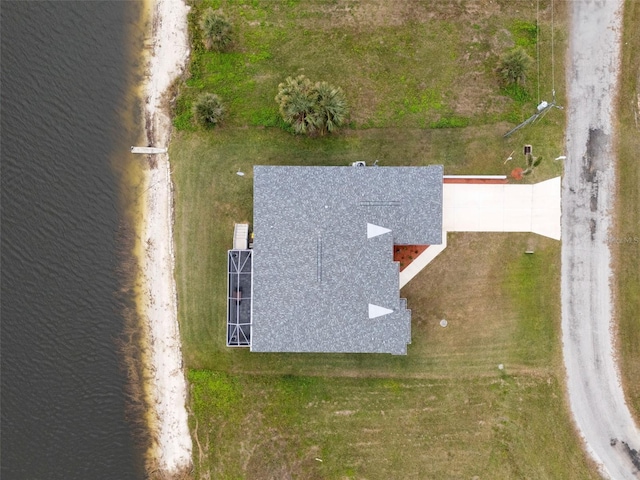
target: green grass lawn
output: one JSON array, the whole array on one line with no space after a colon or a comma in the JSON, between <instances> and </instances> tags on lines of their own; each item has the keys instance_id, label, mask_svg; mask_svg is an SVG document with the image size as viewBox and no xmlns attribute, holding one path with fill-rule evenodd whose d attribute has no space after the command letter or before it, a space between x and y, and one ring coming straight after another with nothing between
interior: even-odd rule
<instances>
[{"instance_id":1,"label":"green grass lawn","mask_svg":"<svg viewBox=\"0 0 640 480\"><path fill-rule=\"evenodd\" d=\"M535 54L535 3L513 2L354 2L338 1L256 1L196 2L192 10L192 32L197 45L197 16L206 6L221 7L236 29L235 45L229 53L208 53L194 47L190 77L180 89L170 150L175 191L176 278L184 359L189 372L191 421L196 478L576 478L599 478L581 450L565 401L559 327L559 242L530 234L450 234L448 248L401 291L412 311L412 341L406 356L329 354L260 354L225 347L226 309L226 250L230 248L234 222L252 222L252 165L346 165L358 159L390 166L443 164L447 174L508 174L515 166L524 166L523 144L531 144L545 160L526 182L540 181L561 174L561 163L551 160L563 152L563 112L554 110L538 123L504 140L501 135L534 112L537 101L537 73L533 71L525 88L505 93L493 73L500 54L517 43ZM294 136L281 128L274 99L278 82L299 73L343 87L351 107L351 124L335 135L313 139ZM192 100L202 91L220 94L230 111L222 128L202 131L190 122ZM541 90L549 101L551 87L549 2L541 1ZM556 52L564 52L564 5L556 1ZM556 88L562 102L564 75L557 75ZM557 55L555 71L563 72L563 55ZM444 317L450 322L445 329L437 323Z\"/></svg>"},{"instance_id":2,"label":"green grass lawn","mask_svg":"<svg viewBox=\"0 0 640 480\"><path fill-rule=\"evenodd\" d=\"M537 63L531 71L525 88L500 90L495 71L499 57L511 47L521 45L534 59L536 55L535 5L519 1L516 8L505 2L363 2L359 4L343 1L287 2L265 1L226 1L205 0L192 2L191 31L194 42L189 78L181 91L174 123L179 128L191 129L191 104L199 92L210 91L219 94L229 105L228 125L273 126L280 124L274 100L277 85L287 77L303 74L314 80L326 80L343 88L352 107L352 126L363 128L386 127L435 127L482 125L502 120L518 123L533 113L539 99L551 100L552 81L551 34L549 1L543 1L539 35L540 59L540 80L538 84ZM235 27L234 44L228 53L206 52L202 45L198 23L200 13L208 7L221 8ZM563 98L562 54L556 57L555 85L560 103ZM556 48L564 43L563 15L557 15L555 32ZM562 126L562 115L554 112L554 124Z\"/></svg>"},{"instance_id":3,"label":"green grass lawn","mask_svg":"<svg viewBox=\"0 0 640 480\"><path fill-rule=\"evenodd\" d=\"M349 131L341 135L319 139L296 137L276 129L244 128L227 128L209 132L182 132L172 141L171 154L176 191L175 222L177 264L176 269L179 297L179 309L185 356L188 365L210 368L219 364L218 351L225 358L241 358L243 353L226 349L223 335L226 319L226 274L226 251L230 246L234 222L252 222L252 165L259 164L339 165L362 159L379 159L382 165L422 165L430 163L443 163L447 173L502 173L507 169L501 157L495 158L487 148L484 155L471 156L478 138L498 149L511 141L503 141L494 125L484 127L468 127L464 129L445 130L371 129ZM530 176L535 180L541 180L544 173L558 174L550 168L560 168L559 163L548 162ZM503 248L516 245L511 240L519 236L499 236ZM245 172L245 177L236 175L237 170ZM484 234L485 241L493 236Z\"/></svg>"},{"instance_id":4,"label":"green grass lawn","mask_svg":"<svg viewBox=\"0 0 640 480\"><path fill-rule=\"evenodd\" d=\"M422 379L276 376L272 375L237 375L207 371L191 371L189 377L192 389L192 407L199 424L195 431L194 454L197 477L224 478L297 478L304 479L349 478L385 479L394 478L439 479L462 478L512 479L517 478L553 479L577 479L599 478L586 465L566 415L562 385L555 376L510 376L476 377L462 380L454 377Z\"/></svg>"},{"instance_id":5,"label":"green grass lawn","mask_svg":"<svg viewBox=\"0 0 640 480\"><path fill-rule=\"evenodd\" d=\"M622 52L621 92L619 98L618 111L619 119L617 180L618 184L616 214L617 224L611 236L613 241L612 248L615 256L616 290L617 297L616 308L619 323L618 336L620 348L621 369L629 405L636 419L640 423L640 379L638 375L640 371L640 269L637 262L640 257L640 169L638 165L637 155L640 150L640 80L638 76L640 69L640 33L637 28L640 17L640 6L637 2L627 1L624 8L624 36Z\"/></svg>"}]
</instances>

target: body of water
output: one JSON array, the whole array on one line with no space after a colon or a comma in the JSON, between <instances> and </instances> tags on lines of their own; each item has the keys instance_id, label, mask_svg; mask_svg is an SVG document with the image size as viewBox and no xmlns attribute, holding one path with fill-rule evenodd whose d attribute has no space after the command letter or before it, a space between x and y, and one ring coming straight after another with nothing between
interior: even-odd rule
<instances>
[{"instance_id":1,"label":"body of water","mask_svg":"<svg viewBox=\"0 0 640 480\"><path fill-rule=\"evenodd\" d=\"M132 427L126 418L125 375L117 343L124 326L121 290L119 244L123 213L123 199L118 158L129 161L128 148L141 136L123 121L123 105L131 98L135 50L142 47L139 28L143 7L141 2L108 1L3 1L1 8L1 166L2 207L1 212L1 475L2 479L127 479L144 477L142 448L136 446Z\"/></svg>"}]
</instances>

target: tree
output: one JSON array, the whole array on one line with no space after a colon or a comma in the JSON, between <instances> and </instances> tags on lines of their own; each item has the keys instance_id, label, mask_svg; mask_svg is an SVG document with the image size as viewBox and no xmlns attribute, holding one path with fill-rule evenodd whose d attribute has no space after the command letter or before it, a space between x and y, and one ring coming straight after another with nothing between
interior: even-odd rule
<instances>
[{"instance_id":1,"label":"tree","mask_svg":"<svg viewBox=\"0 0 640 480\"><path fill-rule=\"evenodd\" d=\"M225 113L225 108L219 96L211 93L205 93L200 95L194 104L193 109L194 117L197 123L206 127L210 126L214 126L220 123Z\"/></svg>"},{"instance_id":2,"label":"tree","mask_svg":"<svg viewBox=\"0 0 640 480\"><path fill-rule=\"evenodd\" d=\"M520 85L520 82L525 83L527 72L533 62L533 61L522 47L516 47L508 52L501 58L498 71L503 80L508 84Z\"/></svg>"},{"instance_id":3,"label":"tree","mask_svg":"<svg viewBox=\"0 0 640 480\"><path fill-rule=\"evenodd\" d=\"M209 7L204 13L200 24L203 35L203 43L208 50L223 51L231 42L232 27L227 18L222 13L215 11Z\"/></svg>"},{"instance_id":4,"label":"tree","mask_svg":"<svg viewBox=\"0 0 640 480\"><path fill-rule=\"evenodd\" d=\"M332 86L326 82L320 82L312 83L304 74L295 78L289 77L278 86L278 93L275 99L279 105L279 109L284 121L292 126L295 133L313 135L324 135L333 131L344 123L348 114L348 108L343 91L338 87Z\"/></svg>"},{"instance_id":5,"label":"tree","mask_svg":"<svg viewBox=\"0 0 640 480\"><path fill-rule=\"evenodd\" d=\"M292 126L295 132L299 134L310 134L316 130L316 120L314 117L314 103L312 97L312 92L313 86L310 80L302 74L295 78L287 77L284 83L279 84L278 89L278 93L275 99L279 106L280 112L284 121Z\"/></svg>"},{"instance_id":6,"label":"tree","mask_svg":"<svg viewBox=\"0 0 640 480\"><path fill-rule=\"evenodd\" d=\"M348 112L348 108L344 94L339 87L334 87L325 82L320 82L315 85L315 90L318 120L318 124L322 135L326 132L331 132L342 125L346 119Z\"/></svg>"}]
</instances>

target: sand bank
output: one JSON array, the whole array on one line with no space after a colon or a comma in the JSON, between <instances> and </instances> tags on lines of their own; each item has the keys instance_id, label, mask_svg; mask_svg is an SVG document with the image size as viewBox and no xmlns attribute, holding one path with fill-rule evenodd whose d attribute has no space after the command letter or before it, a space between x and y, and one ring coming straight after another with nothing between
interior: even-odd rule
<instances>
[{"instance_id":1,"label":"sand bank","mask_svg":"<svg viewBox=\"0 0 640 480\"><path fill-rule=\"evenodd\" d=\"M174 276L172 189L168 154L151 156L150 169L146 171L143 224L141 229L142 251L141 255L142 281L142 312L147 330L148 348L146 359L150 380L147 386L152 406L151 419L154 442L151 453L154 463L164 476L170 476L191 467L192 443L188 427L186 405L187 384L183 370L180 338L177 317L177 303ZM186 17L188 10L182 0L150 0L152 4L152 38L149 54L147 83L145 87L145 125L149 145L164 147L168 145L171 123L165 93L175 79L182 73L189 54L189 46Z\"/></svg>"}]
</instances>

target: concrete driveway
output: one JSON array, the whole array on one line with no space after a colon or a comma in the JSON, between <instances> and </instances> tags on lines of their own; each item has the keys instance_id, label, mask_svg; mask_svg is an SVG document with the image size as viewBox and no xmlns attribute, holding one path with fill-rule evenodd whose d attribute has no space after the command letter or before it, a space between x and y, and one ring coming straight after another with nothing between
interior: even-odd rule
<instances>
[{"instance_id":1,"label":"concrete driveway","mask_svg":"<svg viewBox=\"0 0 640 480\"><path fill-rule=\"evenodd\" d=\"M559 240L561 235L560 221L561 209L561 183L560 176L543 182L531 185L495 184L443 184L443 229L448 232L532 232Z\"/></svg>"},{"instance_id":2,"label":"concrete driveway","mask_svg":"<svg viewBox=\"0 0 640 480\"><path fill-rule=\"evenodd\" d=\"M431 245L401 272L399 279L401 289L447 247L447 232L531 232L559 240L561 235L561 178L557 177L546 181L530 185L491 184L481 183L444 183L443 188L443 236L441 245Z\"/></svg>"}]
</instances>

